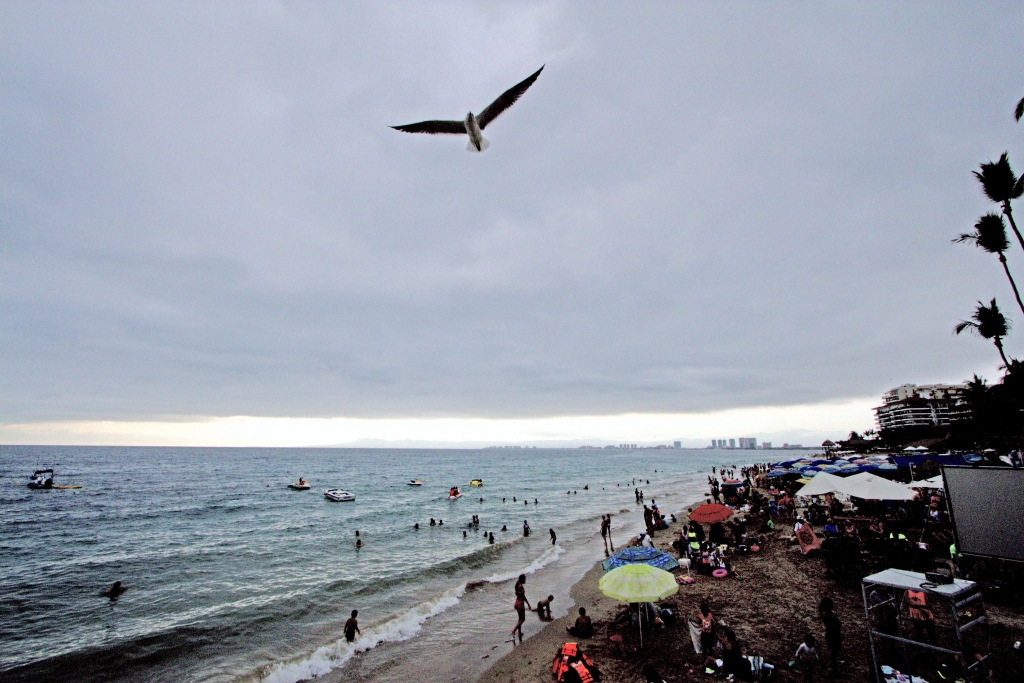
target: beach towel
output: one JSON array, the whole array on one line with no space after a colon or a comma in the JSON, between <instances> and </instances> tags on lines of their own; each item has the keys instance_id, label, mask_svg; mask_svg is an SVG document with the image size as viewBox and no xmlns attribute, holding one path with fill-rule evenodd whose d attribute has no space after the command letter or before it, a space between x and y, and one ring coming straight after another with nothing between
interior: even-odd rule
<instances>
[{"instance_id":1,"label":"beach towel","mask_svg":"<svg viewBox=\"0 0 1024 683\"><path fill-rule=\"evenodd\" d=\"M796 536L801 548L803 554L806 554L810 551L821 547L821 539L818 538L809 524L805 524L796 532Z\"/></svg>"},{"instance_id":2,"label":"beach towel","mask_svg":"<svg viewBox=\"0 0 1024 683\"><path fill-rule=\"evenodd\" d=\"M699 623L695 622L692 619L688 621L689 631L692 643L696 654L702 654L701 643L701 627Z\"/></svg>"}]
</instances>

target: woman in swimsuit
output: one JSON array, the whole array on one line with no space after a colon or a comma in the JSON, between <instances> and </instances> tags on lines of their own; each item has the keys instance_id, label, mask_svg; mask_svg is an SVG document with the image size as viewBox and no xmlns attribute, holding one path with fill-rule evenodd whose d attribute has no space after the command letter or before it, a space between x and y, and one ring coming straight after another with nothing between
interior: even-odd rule
<instances>
[{"instance_id":1,"label":"woman in swimsuit","mask_svg":"<svg viewBox=\"0 0 1024 683\"><path fill-rule=\"evenodd\" d=\"M525 621L525 612L526 608L533 609L526 597L525 592L525 582L526 578L525 574L521 574L516 582L515 589L516 601L515 599L514 607L518 615L518 621L511 633L513 640L518 630L520 642L522 642L523 638L522 626Z\"/></svg>"}]
</instances>

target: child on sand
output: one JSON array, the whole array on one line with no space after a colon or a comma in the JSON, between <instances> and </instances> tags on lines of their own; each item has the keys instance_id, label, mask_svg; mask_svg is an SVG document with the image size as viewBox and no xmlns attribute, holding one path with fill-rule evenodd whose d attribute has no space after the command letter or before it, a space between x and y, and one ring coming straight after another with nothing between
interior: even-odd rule
<instances>
[{"instance_id":1,"label":"child on sand","mask_svg":"<svg viewBox=\"0 0 1024 683\"><path fill-rule=\"evenodd\" d=\"M538 616L541 620L551 620L551 611L550 606L553 599L553 595L549 595L546 599L539 600L536 609Z\"/></svg>"},{"instance_id":2,"label":"child on sand","mask_svg":"<svg viewBox=\"0 0 1024 683\"><path fill-rule=\"evenodd\" d=\"M818 660L818 656L815 649L816 640L813 635L807 634L803 642L796 651L795 658L803 667L805 683L812 683L815 666Z\"/></svg>"}]
</instances>

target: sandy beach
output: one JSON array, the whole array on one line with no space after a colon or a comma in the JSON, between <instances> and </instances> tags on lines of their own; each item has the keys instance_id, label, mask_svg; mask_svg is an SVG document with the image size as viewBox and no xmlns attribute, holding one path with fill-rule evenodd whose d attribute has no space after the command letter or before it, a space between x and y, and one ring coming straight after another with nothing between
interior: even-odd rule
<instances>
[{"instance_id":1,"label":"sandy beach","mask_svg":"<svg viewBox=\"0 0 1024 683\"><path fill-rule=\"evenodd\" d=\"M565 633L565 627L575 619L577 606L585 606L597 629L594 638L581 641L581 648L597 663L605 681L643 682L642 667L651 663L667 682L713 679L703 672L692 646L686 621L697 614L699 601L706 598L717 621L722 621L735 631L745 655L758 655L776 666L778 681L803 680L803 672L786 668L806 633L814 634L819 641L818 652L823 661L817 670L815 680L871 681L871 657L859 581L839 582L827 578L823 559L803 556L798 545L789 541L790 529L783 524L762 552L735 558L735 577L720 579L695 575L696 583L682 586L677 594L661 602L677 614L675 624L645 634L642 650L634 627L613 624L628 607L603 595L597 587L603 572L599 562L569 591L575 603L568 616L558 619L499 660L479 679L480 683L536 683L552 681L551 660L561 643L578 640ZM1012 643L1024 637L1024 622L1018 610L988 603L994 657L992 681L1024 681L1024 668L1012 652ZM817 605L826 594L835 601L835 612L843 625L843 645L839 675L833 675L828 666L828 653ZM656 546L674 554L670 545L684 519L681 514L679 523L654 533ZM608 639L617 632L625 640L626 656L619 654ZM943 678L933 674L928 683L939 683Z\"/></svg>"}]
</instances>

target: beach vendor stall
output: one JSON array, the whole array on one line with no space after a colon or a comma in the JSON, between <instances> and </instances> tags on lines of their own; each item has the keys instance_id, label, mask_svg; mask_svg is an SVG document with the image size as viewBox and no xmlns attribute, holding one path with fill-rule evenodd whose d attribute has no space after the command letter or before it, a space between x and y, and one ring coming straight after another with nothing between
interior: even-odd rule
<instances>
[{"instance_id":1,"label":"beach vendor stall","mask_svg":"<svg viewBox=\"0 0 1024 683\"><path fill-rule=\"evenodd\" d=\"M973 582L935 574L925 574L890 568L862 579L862 591L876 682L893 678L896 648L892 645L901 644L909 655L911 648L928 650L946 659L943 664L960 669L966 681L982 680L988 672L984 663L990 658L991 642L983 597L979 586Z\"/></svg>"}]
</instances>

